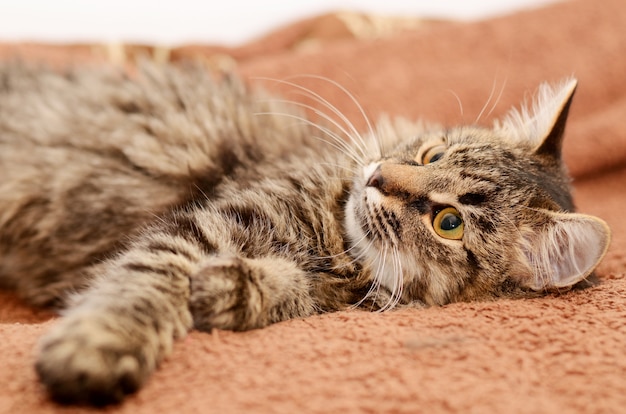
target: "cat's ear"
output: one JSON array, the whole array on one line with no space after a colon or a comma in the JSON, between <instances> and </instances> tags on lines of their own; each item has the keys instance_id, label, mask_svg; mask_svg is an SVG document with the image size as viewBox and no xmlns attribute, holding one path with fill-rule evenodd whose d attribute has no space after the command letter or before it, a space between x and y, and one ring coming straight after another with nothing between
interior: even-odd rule
<instances>
[{"instance_id":1,"label":"cat's ear","mask_svg":"<svg viewBox=\"0 0 626 414\"><path fill-rule=\"evenodd\" d=\"M496 127L504 131L514 138L529 143L534 149L534 153L560 158L563 136L568 114L577 85L576 79L569 78L556 85L541 84L531 105L524 105L519 109L512 109L501 122L496 122Z\"/></svg>"},{"instance_id":2,"label":"cat's ear","mask_svg":"<svg viewBox=\"0 0 626 414\"><path fill-rule=\"evenodd\" d=\"M534 290L546 290L570 287L589 276L606 253L610 240L610 230L607 224L601 219L588 215L573 213L560 213L548 211L536 212L541 215L540 224L521 229L521 259L524 269L520 272L521 284Z\"/></svg>"}]
</instances>

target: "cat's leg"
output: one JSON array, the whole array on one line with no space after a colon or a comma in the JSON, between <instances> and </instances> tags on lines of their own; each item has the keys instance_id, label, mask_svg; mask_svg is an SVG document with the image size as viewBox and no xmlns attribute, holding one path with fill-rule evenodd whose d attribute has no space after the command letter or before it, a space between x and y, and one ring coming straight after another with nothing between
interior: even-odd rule
<instances>
[{"instance_id":1,"label":"cat's leg","mask_svg":"<svg viewBox=\"0 0 626 414\"><path fill-rule=\"evenodd\" d=\"M100 267L98 274L89 288L74 297L74 303L57 323L42 339L36 365L37 372L53 398L61 402L103 404L118 401L141 386L163 358L170 352L175 338L185 335L192 325L192 319L188 308L189 292L189 275L193 274L202 260L202 254L193 244L181 239L170 239L156 235L143 239L122 255Z\"/></svg>"},{"instance_id":2,"label":"cat's leg","mask_svg":"<svg viewBox=\"0 0 626 414\"><path fill-rule=\"evenodd\" d=\"M292 261L277 257L244 258L233 255L223 255L212 258L197 272L191 276L190 308L194 322L194 326L198 329L208 331L214 328L234 330L244 330L260 328L273 323L293 318L309 316L316 312L316 307L310 293L310 278Z\"/></svg>"},{"instance_id":3,"label":"cat's leg","mask_svg":"<svg viewBox=\"0 0 626 414\"><path fill-rule=\"evenodd\" d=\"M199 229L184 233L185 225L179 220L179 236L152 234L139 241L129 250L116 259L100 267L98 275L88 289L76 296L74 304L42 340L36 366L39 375L54 399L64 402L86 402L100 404L118 401L141 386L171 348L175 338L182 336L195 324L199 329L208 330L215 328L241 330L257 328L282 320L310 315L316 311L310 292L308 276L291 261L275 257L252 259L226 254L208 253L208 246L198 243Z\"/></svg>"}]
</instances>

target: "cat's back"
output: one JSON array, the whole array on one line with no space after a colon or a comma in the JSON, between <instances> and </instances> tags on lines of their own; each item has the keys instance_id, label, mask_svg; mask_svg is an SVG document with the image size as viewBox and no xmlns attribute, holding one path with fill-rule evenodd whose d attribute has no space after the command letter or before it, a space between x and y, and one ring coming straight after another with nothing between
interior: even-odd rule
<instances>
[{"instance_id":1,"label":"cat's back","mask_svg":"<svg viewBox=\"0 0 626 414\"><path fill-rule=\"evenodd\" d=\"M24 292L34 291L32 284L63 284L72 274L113 254L141 227L165 212L204 196L229 176L262 174L264 165L271 165L288 155L315 152L317 147L310 142L309 126L293 120L299 116L276 101L250 91L239 79L228 76L218 79L199 67L180 68L147 66L136 72L125 72L118 69L86 68L60 72L18 63L0 64L0 267L0 284L13 286ZM48 298L30 298L33 302L45 304Z\"/></svg>"},{"instance_id":2,"label":"cat's back","mask_svg":"<svg viewBox=\"0 0 626 414\"><path fill-rule=\"evenodd\" d=\"M70 147L124 157L136 166L157 174L184 175L190 170L205 168L222 146L239 146L247 151L247 156L259 162L255 149L265 157L272 154L282 156L303 146L310 146L310 127L296 119L302 115L294 112L293 106L284 104L257 91L251 91L237 76L211 74L201 67L194 65L179 67L146 64L133 72L111 67L86 67L56 71L32 65L12 62L0 64L0 143L57 147Z\"/></svg>"}]
</instances>

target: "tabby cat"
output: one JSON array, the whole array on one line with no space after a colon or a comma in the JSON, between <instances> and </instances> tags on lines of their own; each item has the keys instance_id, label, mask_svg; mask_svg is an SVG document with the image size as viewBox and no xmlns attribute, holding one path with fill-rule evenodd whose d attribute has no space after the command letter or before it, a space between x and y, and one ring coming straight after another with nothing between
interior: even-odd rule
<instances>
[{"instance_id":1,"label":"tabby cat","mask_svg":"<svg viewBox=\"0 0 626 414\"><path fill-rule=\"evenodd\" d=\"M491 128L468 126L446 129L429 128L413 122L384 120L362 135L320 96L310 92L308 96L326 106L326 113L250 92L234 75L218 79L197 68L145 67L138 75L93 68L61 73L7 63L0 68L0 282L33 305L63 308L63 316L41 341L35 369L52 397L59 402L107 404L137 390L171 350L174 341L193 329L250 330L292 318L358 307L374 311L414 305L443 305L451 302L528 297L588 284L609 243L609 229L602 220L574 212L568 177L560 156L563 133L576 82L570 79L556 86L541 86L533 106L514 111Z\"/></svg>"}]
</instances>

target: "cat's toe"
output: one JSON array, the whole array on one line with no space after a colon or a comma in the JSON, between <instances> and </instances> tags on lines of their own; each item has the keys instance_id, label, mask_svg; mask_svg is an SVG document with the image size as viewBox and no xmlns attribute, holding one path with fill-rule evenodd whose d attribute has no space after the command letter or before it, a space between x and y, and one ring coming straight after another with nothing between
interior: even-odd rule
<instances>
[{"instance_id":1,"label":"cat's toe","mask_svg":"<svg viewBox=\"0 0 626 414\"><path fill-rule=\"evenodd\" d=\"M58 402L68 404L83 404L104 405L120 402L127 395L134 392L141 386L148 374L140 355L122 341L114 337L96 338L67 331L65 336L56 332L43 339L36 364L36 371L41 381L46 387L51 397Z\"/></svg>"}]
</instances>

